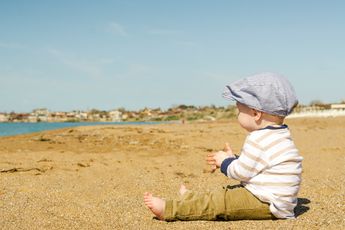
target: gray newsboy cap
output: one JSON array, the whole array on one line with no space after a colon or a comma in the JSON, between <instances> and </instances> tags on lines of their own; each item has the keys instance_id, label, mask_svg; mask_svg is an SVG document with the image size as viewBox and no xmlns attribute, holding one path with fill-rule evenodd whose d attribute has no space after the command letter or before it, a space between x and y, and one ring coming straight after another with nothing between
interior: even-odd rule
<instances>
[{"instance_id":1,"label":"gray newsboy cap","mask_svg":"<svg viewBox=\"0 0 345 230\"><path fill-rule=\"evenodd\" d=\"M292 112L293 108L298 104L298 101L294 89L288 80L282 76L278 74L272 73L261 73L255 75L244 78L227 85L223 93L223 97L227 99L234 100L238 102L246 105L251 108L271 114L285 117Z\"/></svg>"}]
</instances>

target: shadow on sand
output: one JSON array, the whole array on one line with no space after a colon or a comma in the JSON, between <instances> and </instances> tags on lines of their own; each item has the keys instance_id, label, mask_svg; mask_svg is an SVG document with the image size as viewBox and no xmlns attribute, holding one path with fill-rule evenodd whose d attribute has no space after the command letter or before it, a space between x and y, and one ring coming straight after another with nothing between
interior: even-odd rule
<instances>
[{"instance_id":1,"label":"shadow on sand","mask_svg":"<svg viewBox=\"0 0 345 230\"><path fill-rule=\"evenodd\" d=\"M308 211L310 208L307 206L305 206L311 202L309 199L305 198L298 198L297 205L294 210L295 212L296 217L297 217Z\"/></svg>"}]
</instances>

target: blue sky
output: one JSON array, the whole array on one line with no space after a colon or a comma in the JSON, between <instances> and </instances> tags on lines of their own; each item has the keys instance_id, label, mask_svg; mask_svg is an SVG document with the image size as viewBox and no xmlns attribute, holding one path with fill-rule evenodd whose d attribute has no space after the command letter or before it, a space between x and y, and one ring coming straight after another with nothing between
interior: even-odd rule
<instances>
[{"instance_id":1,"label":"blue sky","mask_svg":"<svg viewBox=\"0 0 345 230\"><path fill-rule=\"evenodd\" d=\"M278 1L182 0L166 1L162 0L112 1L69 1L65 0L55 1L44 0L23 1L0 1L0 112L30 112L33 108L45 107L53 111L96 108L106 110L122 107L129 109L168 107L179 104L198 105L225 105L229 104L221 96L224 85L245 76L261 72L277 72L286 76L294 86L301 103L307 104L314 100L325 102L339 102L345 99L345 1Z\"/></svg>"}]
</instances>

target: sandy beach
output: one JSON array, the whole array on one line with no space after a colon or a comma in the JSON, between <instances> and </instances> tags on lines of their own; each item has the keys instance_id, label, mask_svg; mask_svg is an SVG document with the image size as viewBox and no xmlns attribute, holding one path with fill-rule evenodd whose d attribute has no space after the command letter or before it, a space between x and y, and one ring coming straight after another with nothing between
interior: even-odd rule
<instances>
[{"instance_id":1,"label":"sandy beach","mask_svg":"<svg viewBox=\"0 0 345 230\"><path fill-rule=\"evenodd\" d=\"M167 198L176 198L179 186L183 183L190 189L197 191L206 191L229 184L238 184L236 180L230 180L217 171L211 174L204 160L208 152L222 149L225 142L229 142L236 154L240 151L246 133L238 124L236 120L203 123L126 126L104 126L69 128L17 136L0 138L0 229L254 229L345 229L345 116L337 118L308 118L288 119L286 122L289 126L296 144L304 158L303 165L303 180L299 198L299 204L296 210L297 220L212 222L203 221L183 222L179 221L167 223L153 219L153 214L143 205L143 192L150 191L156 195Z\"/></svg>"}]
</instances>

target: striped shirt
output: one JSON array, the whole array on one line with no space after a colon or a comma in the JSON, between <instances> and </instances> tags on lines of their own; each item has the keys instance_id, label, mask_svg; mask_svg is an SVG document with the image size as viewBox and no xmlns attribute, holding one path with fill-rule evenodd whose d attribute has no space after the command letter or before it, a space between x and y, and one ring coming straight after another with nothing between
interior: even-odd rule
<instances>
[{"instance_id":1,"label":"striped shirt","mask_svg":"<svg viewBox=\"0 0 345 230\"><path fill-rule=\"evenodd\" d=\"M229 177L240 181L243 186L263 202L270 203L270 211L278 218L294 218L294 209L297 204L297 194L300 188L302 168L302 159L292 140L290 132L286 124L278 127L274 126L269 126L265 128L251 132L246 139L238 159L230 158L226 160L222 163L221 170Z\"/></svg>"}]
</instances>

